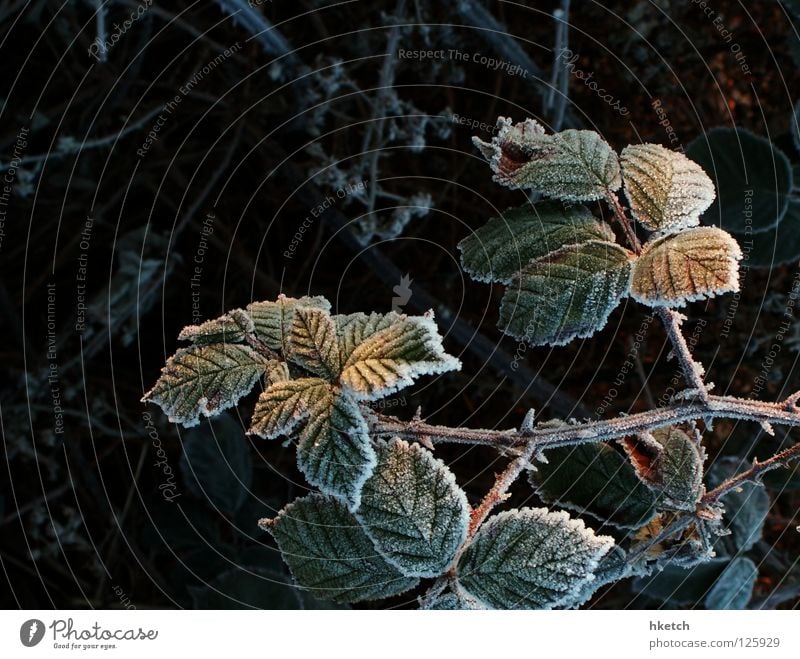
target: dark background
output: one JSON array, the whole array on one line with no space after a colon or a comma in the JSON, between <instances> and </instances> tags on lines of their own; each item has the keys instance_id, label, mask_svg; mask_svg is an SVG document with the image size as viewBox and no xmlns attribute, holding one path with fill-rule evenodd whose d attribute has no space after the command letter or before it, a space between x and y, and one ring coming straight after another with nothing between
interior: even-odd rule
<instances>
[{"instance_id":1,"label":"dark background","mask_svg":"<svg viewBox=\"0 0 800 659\"><path fill-rule=\"evenodd\" d=\"M463 359L463 372L426 380L390 403L389 412L408 419L419 404L433 423L510 428L533 406L547 416L594 417L647 311L633 303L623 304L598 336L555 349L526 349L521 361L528 373L510 366L518 345L495 329L501 290L467 280L459 269L456 243L500 209L525 199L494 184L470 137L492 132L455 123L452 114L493 126L497 115L554 121L545 99L554 59L554 2L263 2L254 10L235 2L158 2L125 27L140 2L107 2L99 24L95 2L5 2L0 9L0 159L4 175L19 156L0 242L0 349L4 373L0 406L5 458L0 483L1 604L7 607L92 607L295 606L298 602L271 541L254 523L307 490L290 449L243 435L254 397L215 426L241 462L243 479L217 473L217 498L194 484L181 448L191 435L139 401L177 346L177 332L192 321L193 298L201 319L281 293L326 295L339 312L391 310L403 274L412 280L403 310L416 313L434 306L449 351ZM798 88L796 29L777 1L711 3L741 48L752 74L746 76L714 23L688 1L587 2L572 2L568 46L580 56L575 63L631 111L624 118L578 79L570 80L566 126L595 128L616 148L641 140L673 145L651 102L659 98L681 146L715 126L741 126L767 137L796 160L788 128ZM749 272L729 335L720 338L731 296L689 306L687 334L705 319L695 350L719 391L748 396L780 321L782 296L791 288L793 265ZM750 606L795 607L800 589L797 476L783 474L770 489L773 504L762 541L752 551L761 574ZM628 377L604 415L647 409L677 374L656 322L641 353L641 371ZM767 437L756 426L719 421L705 437L710 457L770 455L789 436ZM489 451L439 448L474 503L486 492L501 461ZM761 397L771 400L798 389L797 344L779 355ZM639 596L627 582L602 591L590 605L614 608L672 606ZM171 503L161 495L164 474L144 411L149 412L181 495ZM457 50L467 57L420 60L394 57L398 49ZM470 60L475 53L522 65L526 75L509 75ZM101 62L89 54L101 23L117 38ZM512 504L536 503L533 493L520 482ZM75 329L83 286L87 302L85 328ZM48 357L48 321L53 321L56 359ZM310 213L330 195L336 200L319 218ZM308 217L307 232L289 253L294 234ZM375 606L414 606L413 595ZM57 425L54 392L63 411L63 433ZM147 149L143 148L160 115L163 123ZM349 185L357 188L341 200L334 192ZM194 441L211 436L206 422ZM199 287L191 284L200 257ZM397 219L408 221L397 236Z\"/></svg>"}]
</instances>

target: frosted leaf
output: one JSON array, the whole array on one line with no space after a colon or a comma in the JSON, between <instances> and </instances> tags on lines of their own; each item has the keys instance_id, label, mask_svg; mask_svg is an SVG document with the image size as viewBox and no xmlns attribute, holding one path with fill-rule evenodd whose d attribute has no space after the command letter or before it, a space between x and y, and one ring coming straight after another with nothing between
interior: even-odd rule
<instances>
[{"instance_id":1,"label":"frosted leaf","mask_svg":"<svg viewBox=\"0 0 800 659\"><path fill-rule=\"evenodd\" d=\"M738 262L742 257L742 251L734 238L721 229L710 227L698 227L658 238L646 244L641 254L634 264L630 295L638 301L649 306L681 307L689 302L739 290L739 271Z\"/></svg>"},{"instance_id":2,"label":"frosted leaf","mask_svg":"<svg viewBox=\"0 0 800 659\"><path fill-rule=\"evenodd\" d=\"M372 447L366 423L355 401L345 390L328 388L326 395L315 401L309 410L309 419L300 433L297 452L298 467L309 482L328 494L340 496L346 499L351 509L358 508L363 484L371 474L377 462L375 452Z\"/></svg>"},{"instance_id":3,"label":"frosted leaf","mask_svg":"<svg viewBox=\"0 0 800 659\"><path fill-rule=\"evenodd\" d=\"M330 397L329 385L325 380L318 378L302 378L293 380L281 381L273 384L264 390L257 401L251 422L250 433L270 440L280 435L289 435L301 421L307 417L312 407L320 401L329 401Z\"/></svg>"},{"instance_id":4,"label":"frosted leaf","mask_svg":"<svg viewBox=\"0 0 800 659\"><path fill-rule=\"evenodd\" d=\"M381 554L407 576L433 577L442 574L450 564L458 548L466 537L469 518L469 507L465 494L457 485L454 477L446 465L420 446L394 438L391 442L379 442L377 446L378 465L362 489L360 506L355 514Z\"/></svg>"},{"instance_id":5,"label":"frosted leaf","mask_svg":"<svg viewBox=\"0 0 800 659\"><path fill-rule=\"evenodd\" d=\"M197 325L186 326L180 333L177 339L191 341L196 344L213 343L235 343L244 341L246 335L254 333L254 325L252 320L244 310L236 309L216 319L207 321Z\"/></svg>"},{"instance_id":6,"label":"frosted leaf","mask_svg":"<svg viewBox=\"0 0 800 659\"><path fill-rule=\"evenodd\" d=\"M650 436L637 440L626 439L624 445L639 476L647 485L662 495L659 500L659 505L664 508L685 511L693 511L702 493L703 463L706 457L700 446L682 430L676 427L655 429Z\"/></svg>"},{"instance_id":7,"label":"frosted leaf","mask_svg":"<svg viewBox=\"0 0 800 659\"><path fill-rule=\"evenodd\" d=\"M529 473L529 479L536 488L539 495L546 503L568 508L580 513L587 513L600 520L625 528L638 528L648 523L656 513L655 506L656 498L653 492L643 483L626 457L607 444L601 443L592 443L550 449L543 453L548 462L537 465L536 470Z\"/></svg>"},{"instance_id":8,"label":"frosted leaf","mask_svg":"<svg viewBox=\"0 0 800 659\"><path fill-rule=\"evenodd\" d=\"M505 211L501 217L491 219L482 227L459 243L462 266L476 281L510 283L516 273L532 260L540 258L566 245L583 243L589 240L603 240L613 242L616 238L608 225L597 220L585 206L565 206L559 202L548 201Z\"/></svg>"},{"instance_id":9,"label":"frosted leaf","mask_svg":"<svg viewBox=\"0 0 800 659\"><path fill-rule=\"evenodd\" d=\"M571 129L551 135L546 135L542 126L531 119L513 125L510 119L500 117L497 123L498 131L489 144L473 136L473 142L489 162L495 181L511 188L533 189L547 196L567 201L585 201L601 199L609 192L619 189L622 183L617 155L597 132Z\"/></svg>"},{"instance_id":10,"label":"frosted leaf","mask_svg":"<svg viewBox=\"0 0 800 659\"><path fill-rule=\"evenodd\" d=\"M358 400L375 400L412 384L417 376L460 369L460 361L446 354L433 316L431 311L424 316L406 316L396 314L391 325L369 335L351 351L349 340L339 337L343 352L350 352L344 363L339 381L350 390Z\"/></svg>"},{"instance_id":11,"label":"frosted leaf","mask_svg":"<svg viewBox=\"0 0 800 659\"><path fill-rule=\"evenodd\" d=\"M327 311L313 308L297 307L293 316L291 329L286 339L286 358L317 375L332 379L338 375L340 368L339 351L337 342L336 329L334 322Z\"/></svg>"},{"instance_id":12,"label":"frosted leaf","mask_svg":"<svg viewBox=\"0 0 800 659\"><path fill-rule=\"evenodd\" d=\"M708 593L704 601L705 608L712 610L738 610L745 609L751 598L758 575L758 569L751 559L741 556L734 559L724 570Z\"/></svg>"},{"instance_id":13,"label":"frosted leaf","mask_svg":"<svg viewBox=\"0 0 800 659\"><path fill-rule=\"evenodd\" d=\"M247 310L253 321L257 337L269 347L273 349L285 351L286 347L285 343L287 335L291 329L294 311L298 306L315 308L330 311L330 304L325 298L320 296L296 298L287 297L281 294L276 301L255 302L247 306Z\"/></svg>"},{"instance_id":14,"label":"frosted leaf","mask_svg":"<svg viewBox=\"0 0 800 659\"><path fill-rule=\"evenodd\" d=\"M373 312L368 315L360 312L351 314L333 316L338 338L341 362L345 363L358 345L377 332L385 329L397 322L403 322L405 316L395 312L384 314Z\"/></svg>"},{"instance_id":15,"label":"frosted leaf","mask_svg":"<svg viewBox=\"0 0 800 659\"><path fill-rule=\"evenodd\" d=\"M458 593L448 591L433 598L420 608L427 610L481 610L486 608L477 601L474 597L463 591Z\"/></svg>"},{"instance_id":16,"label":"frosted leaf","mask_svg":"<svg viewBox=\"0 0 800 659\"><path fill-rule=\"evenodd\" d=\"M713 183L702 167L682 154L654 144L629 145L621 153L622 172L626 193L634 218L651 231L670 231L698 225L702 214L713 202L716 195Z\"/></svg>"},{"instance_id":17,"label":"frosted leaf","mask_svg":"<svg viewBox=\"0 0 800 659\"><path fill-rule=\"evenodd\" d=\"M617 244L603 241L590 241L580 245L567 246L531 263L522 270L507 291L501 303L499 327L507 334L532 345L563 345L576 338L588 337L604 327L610 314L628 291L630 276L630 253Z\"/></svg>"},{"instance_id":18,"label":"frosted leaf","mask_svg":"<svg viewBox=\"0 0 800 659\"><path fill-rule=\"evenodd\" d=\"M419 579L405 577L379 555L355 518L341 501L317 493L297 500L285 507L268 527L275 539L283 557L298 584L316 597L341 603L349 603L386 598L405 592L417 585Z\"/></svg>"},{"instance_id":19,"label":"frosted leaf","mask_svg":"<svg viewBox=\"0 0 800 659\"><path fill-rule=\"evenodd\" d=\"M571 604L587 583L593 579L600 560L614 545L613 539L607 536L598 536L581 521L571 519L565 511L550 512L545 509L526 508L501 513L491 518L480 529L460 559L457 572L460 583L490 609L547 609Z\"/></svg>"},{"instance_id":20,"label":"frosted leaf","mask_svg":"<svg viewBox=\"0 0 800 659\"><path fill-rule=\"evenodd\" d=\"M627 560L625 552L615 544L606 555L602 557L594 573L594 579L587 582L574 593L571 601L563 603L563 607L577 608L590 600L598 590L604 586L622 579L631 576L631 567Z\"/></svg>"},{"instance_id":21,"label":"frosted leaf","mask_svg":"<svg viewBox=\"0 0 800 659\"><path fill-rule=\"evenodd\" d=\"M190 427L198 424L201 415L209 417L236 405L240 398L248 393L265 370L266 360L248 346L226 343L195 345L179 350L168 360L159 379L151 390L144 395L141 401L159 404L171 421Z\"/></svg>"}]
</instances>

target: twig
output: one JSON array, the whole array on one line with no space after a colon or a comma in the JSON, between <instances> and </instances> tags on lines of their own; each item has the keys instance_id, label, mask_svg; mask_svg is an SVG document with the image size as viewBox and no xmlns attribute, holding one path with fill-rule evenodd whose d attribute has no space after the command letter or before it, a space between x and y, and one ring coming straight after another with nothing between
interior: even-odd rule
<instances>
[{"instance_id":1,"label":"twig","mask_svg":"<svg viewBox=\"0 0 800 659\"><path fill-rule=\"evenodd\" d=\"M289 63L296 65L300 63L299 57L288 41L277 28L245 0L214 0L223 12L229 15L233 21L250 33L258 42L266 53L270 55L286 57Z\"/></svg>"},{"instance_id":2,"label":"twig","mask_svg":"<svg viewBox=\"0 0 800 659\"><path fill-rule=\"evenodd\" d=\"M706 399L680 401L661 408L612 419L565 424L560 426L540 426L527 433L515 429L497 430L458 428L427 424L421 421L402 421L393 417L374 415L370 421L370 432L376 435L398 436L411 441L426 437L434 443L451 443L500 447L522 447L533 439L538 450L587 443L609 441L689 421L719 417L792 426L800 425L800 410L782 403L772 403L727 396L710 396ZM786 459L788 449L762 464ZM792 447L791 451L800 452L799 446Z\"/></svg>"},{"instance_id":3,"label":"twig","mask_svg":"<svg viewBox=\"0 0 800 659\"><path fill-rule=\"evenodd\" d=\"M613 212L614 217L623 230L630 245L638 256L641 252L641 244L633 228L617 195L610 190L606 192L606 200Z\"/></svg>"},{"instance_id":4,"label":"twig","mask_svg":"<svg viewBox=\"0 0 800 659\"><path fill-rule=\"evenodd\" d=\"M704 367L694 360L685 338L681 330L681 325L684 318L681 314L671 309L660 307L656 311L664 326L673 348L673 353L676 357L680 365L688 385L695 390L702 399L707 399L709 395L703 379L704 373Z\"/></svg>"},{"instance_id":5,"label":"twig","mask_svg":"<svg viewBox=\"0 0 800 659\"><path fill-rule=\"evenodd\" d=\"M545 107L552 117L552 125L554 133L560 131L564 120L564 115L568 99L568 84L569 76L566 64L561 62L564 51L568 49L569 37L569 22L570 0L562 0L561 7L553 11L553 17L556 22L553 69L551 76L550 87L546 100ZM558 96L555 95L558 89Z\"/></svg>"},{"instance_id":6,"label":"twig","mask_svg":"<svg viewBox=\"0 0 800 659\"><path fill-rule=\"evenodd\" d=\"M107 50L105 45L107 40L106 21L106 13L105 0L95 0L97 33L97 39L99 47L99 61L103 63L107 62Z\"/></svg>"},{"instance_id":7,"label":"twig","mask_svg":"<svg viewBox=\"0 0 800 659\"><path fill-rule=\"evenodd\" d=\"M400 35L400 26L397 22L391 29L389 35L380 77L376 101L373 105L374 111L373 121L369 124L365 137L365 151L368 150L370 141L374 145L370 157L369 169L370 187L366 213L371 219L374 212L378 185L378 165L383 145L383 140L387 102L394 84L397 51ZM399 21L405 9L405 0L398 0L395 10L395 18ZM375 135L373 140L373 130Z\"/></svg>"},{"instance_id":8,"label":"twig","mask_svg":"<svg viewBox=\"0 0 800 659\"><path fill-rule=\"evenodd\" d=\"M496 505L508 499L508 490L530 463L534 455L538 450L538 444L534 441L530 441L523 452L508 465L504 471L497 475L494 485L485 496L481 502L471 513L466 544L470 541Z\"/></svg>"},{"instance_id":9,"label":"twig","mask_svg":"<svg viewBox=\"0 0 800 659\"><path fill-rule=\"evenodd\" d=\"M754 460L753 465L747 470L727 480L714 489L705 494L701 499L701 503L707 504L716 502L724 495L746 483L760 483L765 473L778 468L787 467L790 460L800 457L800 442L761 462Z\"/></svg>"},{"instance_id":10,"label":"twig","mask_svg":"<svg viewBox=\"0 0 800 659\"><path fill-rule=\"evenodd\" d=\"M196 40L205 42L213 49L220 52L224 51L228 46L208 37L207 31L202 31L196 28L188 22L180 18L187 13L191 7L185 8L177 14L172 13L163 9L155 4L151 4L148 9L148 14L160 18L170 26L178 28L193 36ZM133 9L137 9L141 4L141 0L115 0L121 5ZM250 63L249 59L238 53L233 53L230 58L241 63Z\"/></svg>"},{"instance_id":11,"label":"twig","mask_svg":"<svg viewBox=\"0 0 800 659\"><path fill-rule=\"evenodd\" d=\"M451 582L456 583L455 572L462 554L471 543L477 532L496 506L504 501L509 497L508 490L527 467L538 450L537 443L531 439L514 460L513 459L501 473L496 475L494 484L484 497L479 505L471 510L467 536L457 551L446 576ZM528 437L532 434L535 414L531 409L526 415L520 430L521 435Z\"/></svg>"},{"instance_id":12,"label":"twig","mask_svg":"<svg viewBox=\"0 0 800 659\"><path fill-rule=\"evenodd\" d=\"M40 154L23 157L16 162L16 166L38 163L46 160L65 157L72 154L81 153L87 150L108 146L134 131L138 130L164 110L163 106L158 106L134 122L126 126L119 131L102 137L86 139L82 142L72 141L60 141L54 151L44 154ZM0 169L6 169L11 163L0 163Z\"/></svg>"}]
</instances>

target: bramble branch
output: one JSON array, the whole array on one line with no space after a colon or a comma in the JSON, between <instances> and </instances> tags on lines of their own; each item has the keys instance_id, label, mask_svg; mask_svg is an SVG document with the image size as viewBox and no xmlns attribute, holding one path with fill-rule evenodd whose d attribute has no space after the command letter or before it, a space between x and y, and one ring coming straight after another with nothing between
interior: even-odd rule
<instances>
[{"instance_id":1,"label":"bramble branch","mask_svg":"<svg viewBox=\"0 0 800 659\"><path fill-rule=\"evenodd\" d=\"M703 366L694 359L681 329L684 316L674 310L663 307L656 310L657 314L663 323L669 339L673 347L673 351L680 365L688 385L695 390L702 399L707 399L709 394L703 379L705 373Z\"/></svg>"},{"instance_id":2,"label":"bramble branch","mask_svg":"<svg viewBox=\"0 0 800 659\"><path fill-rule=\"evenodd\" d=\"M531 441L517 458L509 463L505 470L496 476L494 485L477 507L473 509L470 519L468 536L465 545L469 542L476 532L487 518L496 505L500 504L508 498L508 490L513 484L531 461L537 450L536 442Z\"/></svg>"},{"instance_id":3,"label":"bramble branch","mask_svg":"<svg viewBox=\"0 0 800 659\"><path fill-rule=\"evenodd\" d=\"M673 347L673 352L680 365L686 381L689 386L697 391L699 397L705 400L708 395L708 391L703 380L704 372L703 366L694 360L681 328L683 317L680 313L666 307L658 307L656 312L665 328L668 337ZM625 211L617 195L609 190L606 195L606 200L613 212L615 219L622 228L631 247L637 255L641 253L642 246Z\"/></svg>"},{"instance_id":4,"label":"bramble branch","mask_svg":"<svg viewBox=\"0 0 800 659\"><path fill-rule=\"evenodd\" d=\"M523 447L532 441L536 450L587 443L609 441L673 425L702 419L725 418L788 426L800 426L800 409L795 405L792 397L781 403L772 403L727 396L708 395L707 399L680 401L661 408L605 420L539 426L527 432L515 429L500 430L457 428L429 424L419 420L403 421L393 417L373 414L370 420L370 433L380 436L397 436L412 441L430 441L434 443L451 443L500 447Z\"/></svg>"},{"instance_id":5,"label":"bramble branch","mask_svg":"<svg viewBox=\"0 0 800 659\"><path fill-rule=\"evenodd\" d=\"M790 460L800 457L800 443L798 443L761 462L754 460L753 465L747 470L729 479L703 496L700 502L706 504L716 502L724 495L746 483L759 483L766 472L783 467L787 467Z\"/></svg>"}]
</instances>

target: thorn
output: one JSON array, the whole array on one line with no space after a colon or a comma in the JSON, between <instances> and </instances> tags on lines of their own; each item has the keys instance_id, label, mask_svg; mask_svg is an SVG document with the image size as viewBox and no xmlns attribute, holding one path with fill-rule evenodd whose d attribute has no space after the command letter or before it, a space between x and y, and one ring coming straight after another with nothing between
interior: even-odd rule
<instances>
[{"instance_id":1,"label":"thorn","mask_svg":"<svg viewBox=\"0 0 800 659\"><path fill-rule=\"evenodd\" d=\"M533 433L535 417L536 413L534 408L530 408L526 414L520 426L520 433L527 436Z\"/></svg>"},{"instance_id":2,"label":"thorn","mask_svg":"<svg viewBox=\"0 0 800 659\"><path fill-rule=\"evenodd\" d=\"M773 427L768 421L764 420L763 419L760 423L761 427L765 432L771 436L775 436L775 433Z\"/></svg>"},{"instance_id":3,"label":"thorn","mask_svg":"<svg viewBox=\"0 0 800 659\"><path fill-rule=\"evenodd\" d=\"M418 443L430 451L434 451L435 449L434 445L430 437L426 435L422 435L417 438Z\"/></svg>"},{"instance_id":4,"label":"thorn","mask_svg":"<svg viewBox=\"0 0 800 659\"><path fill-rule=\"evenodd\" d=\"M800 391L797 391L785 400L784 406L788 411L795 412L799 410L797 403L800 398Z\"/></svg>"},{"instance_id":5,"label":"thorn","mask_svg":"<svg viewBox=\"0 0 800 659\"><path fill-rule=\"evenodd\" d=\"M421 406L418 406L415 412L413 417L413 421L420 422L423 420L421 414Z\"/></svg>"}]
</instances>

